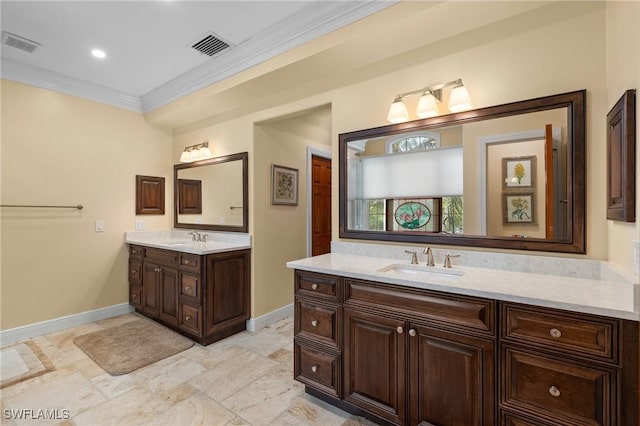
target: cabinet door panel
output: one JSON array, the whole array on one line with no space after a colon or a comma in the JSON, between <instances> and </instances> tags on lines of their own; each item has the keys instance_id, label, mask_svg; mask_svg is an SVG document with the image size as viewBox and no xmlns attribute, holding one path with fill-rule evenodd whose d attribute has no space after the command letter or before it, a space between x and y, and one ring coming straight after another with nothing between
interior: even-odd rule
<instances>
[{"instance_id":1,"label":"cabinet door panel","mask_svg":"<svg viewBox=\"0 0 640 426\"><path fill-rule=\"evenodd\" d=\"M159 276L160 274L160 291L161 295L160 312L159 314L161 319L176 326L178 322L178 283L177 270L172 268L160 267Z\"/></svg>"},{"instance_id":2,"label":"cabinet door panel","mask_svg":"<svg viewBox=\"0 0 640 426\"><path fill-rule=\"evenodd\" d=\"M225 255L207 258L207 286L206 301L207 305L206 322L206 329L207 333L215 331L216 327L226 322L236 322L248 319L249 305L249 291L248 254L243 251L237 254Z\"/></svg>"},{"instance_id":3,"label":"cabinet door panel","mask_svg":"<svg viewBox=\"0 0 640 426\"><path fill-rule=\"evenodd\" d=\"M460 426L486 425L490 426L494 425L495 394L494 341L486 340L412 325L409 340L410 356L409 377L410 386L411 424L426 424Z\"/></svg>"},{"instance_id":4,"label":"cabinet door panel","mask_svg":"<svg viewBox=\"0 0 640 426\"><path fill-rule=\"evenodd\" d=\"M142 305L142 309L145 314L152 317L157 317L159 314L159 278L158 271L159 267L157 264L149 262L145 262L143 268Z\"/></svg>"},{"instance_id":5,"label":"cabinet door panel","mask_svg":"<svg viewBox=\"0 0 640 426\"><path fill-rule=\"evenodd\" d=\"M344 333L345 347L344 352L345 362L344 367L345 387L344 391L345 399L353 404L370 411L395 423L403 424L405 420L405 349L406 341L403 321L353 310L345 309L344 314L345 328Z\"/></svg>"}]
</instances>

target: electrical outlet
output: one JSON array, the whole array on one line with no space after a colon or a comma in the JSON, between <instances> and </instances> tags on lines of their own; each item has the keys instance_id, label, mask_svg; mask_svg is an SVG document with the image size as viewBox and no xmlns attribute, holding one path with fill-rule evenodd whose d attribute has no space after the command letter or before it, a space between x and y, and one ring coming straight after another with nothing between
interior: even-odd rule
<instances>
[{"instance_id":1,"label":"electrical outlet","mask_svg":"<svg viewBox=\"0 0 640 426\"><path fill-rule=\"evenodd\" d=\"M220 224L224 225L226 222L226 220L224 216L220 216L219 221Z\"/></svg>"},{"instance_id":2,"label":"electrical outlet","mask_svg":"<svg viewBox=\"0 0 640 426\"><path fill-rule=\"evenodd\" d=\"M634 242L633 240L633 248L632 252L633 260L633 270L635 274L640 275L640 242L639 240L635 240Z\"/></svg>"},{"instance_id":3,"label":"electrical outlet","mask_svg":"<svg viewBox=\"0 0 640 426\"><path fill-rule=\"evenodd\" d=\"M104 220L96 220L95 223L95 232L97 233L104 232L105 228L105 224Z\"/></svg>"},{"instance_id":4,"label":"electrical outlet","mask_svg":"<svg viewBox=\"0 0 640 426\"><path fill-rule=\"evenodd\" d=\"M139 231L145 229L145 221L143 220L136 220L135 223L135 230Z\"/></svg>"}]
</instances>

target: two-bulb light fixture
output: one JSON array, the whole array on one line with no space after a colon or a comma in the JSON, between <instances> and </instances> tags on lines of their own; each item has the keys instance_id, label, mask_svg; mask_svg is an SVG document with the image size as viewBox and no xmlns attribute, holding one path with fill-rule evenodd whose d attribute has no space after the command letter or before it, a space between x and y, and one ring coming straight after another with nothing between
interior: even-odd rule
<instances>
[{"instance_id":1,"label":"two-bulb light fixture","mask_svg":"<svg viewBox=\"0 0 640 426\"><path fill-rule=\"evenodd\" d=\"M186 147L183 151L180 158L180 162L192 162L207 159L212 157L212 154L209 148L208 142L204 142L202 143Z\"/></svg>"},{"instance_id":2,"label":"two-bulb light fixture","mask_svg":"<svg viewBox=\"0 0 640 426\"><path fill-rule=\"evenodd\" d=\"M416 110L416 115L420 118L427 118L439 115L437 103L442 102L442 90L447 87L453 87L449 96L448 107L450 111L454 113L469 110L472 106L469 94L461 79L452 81L431 86L397 95L389 110L387 120L392 123L399 123L409 121L409 115L405 104L402 99L407 96L421 93Z\"/></svg>"}]
</instances>

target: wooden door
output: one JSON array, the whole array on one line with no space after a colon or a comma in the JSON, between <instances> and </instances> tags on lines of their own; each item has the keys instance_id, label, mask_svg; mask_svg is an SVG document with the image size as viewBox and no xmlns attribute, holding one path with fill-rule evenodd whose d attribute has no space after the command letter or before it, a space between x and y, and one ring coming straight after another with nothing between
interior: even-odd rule
<instances>
[{"instance_id":1,"label":"wooden door","mask_svg":"<svg viewBox=\"0 0 640 426\"><path fill-rule=\"evenodd\" d=\"M159 265L155 263L148 262L144 262L143 269L142 301L142 309L145 314L151 317L158 317L160 304L159 295L159 277L158 273Z\"/></svg>"},{"instance_id":2,"label":"wooden door","mask_svg":"<svg viewBox=\"0 0 640 426\"><path fill-rule=\"evenodd\" d=\"M404 424L406 416L405 401L405 379L406 375L405 354L406 339L403 321L382 316L349 309L344 309L344 328L344 400L397 424Z\"/></svg>"},{"instance_id":3,"label":"wooden door","mask_svg":"<svg viewBox=\"0 0 640 426\"><path fill-rule=\"evenodd\" d=\"M328 159L314 155L312 158L312 256L328 253L331 251L331 159Z\"/></svg>"},{"instance_id":4,"label":"wooden door","mask_svg":"<svg viewBox=\"0 0 640 426\"><path fill-rule=\"evenodd\" d=\"M457 333L412 325L409 331L409 367L408 371L410 394L409 402L411 419L410 424L461 426L493 426L495 417L495 391L496 383L494 342Z\"/></svg>"},{"instance_id":5,"label":"wooden door","mask_svg":"<svg viewBox=\"0 0 640 426\"><path fill-rule=\"evenodd\" d=\"M178 274L176 269L163 266L160 266L158 271L159 279L159 290L160 296L159 313L159 317L166 322L174 325L178 325L178 294L179 290L178 285Z\"/></svg>"}]
</instances>

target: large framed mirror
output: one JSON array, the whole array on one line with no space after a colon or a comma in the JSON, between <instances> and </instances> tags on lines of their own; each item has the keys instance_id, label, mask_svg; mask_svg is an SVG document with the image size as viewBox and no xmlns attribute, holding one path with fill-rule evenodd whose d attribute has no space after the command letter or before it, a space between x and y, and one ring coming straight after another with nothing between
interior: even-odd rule
<instances>
[{"instance_id":1,"label":"large framed mirror","mask_svg":"<svg viewBox=\"0 0 640 426\"><path fill-rule=\"evenodd\" d=\"M341 238L577 253L586 253L585 222L585 145L586 89L414 121L339 134L339 234Z\"/></svg>"},{"instance_id":2,"label":"large framed mirror","mask_svg":"<svg viewBox=\"0 0 640 426\"><path fill-rule=\"evenodd\" d=\"M244 152L190 163L174 165L174 228L180 228L211 230L233 232L248 232L248 153Z\"/></svg>"}]
</instances>

